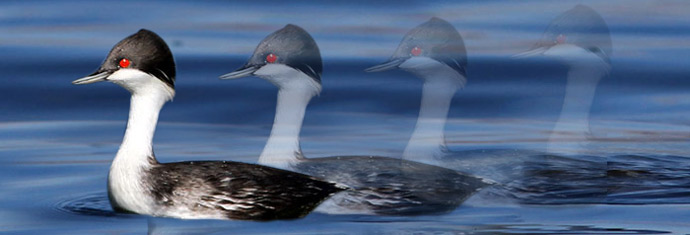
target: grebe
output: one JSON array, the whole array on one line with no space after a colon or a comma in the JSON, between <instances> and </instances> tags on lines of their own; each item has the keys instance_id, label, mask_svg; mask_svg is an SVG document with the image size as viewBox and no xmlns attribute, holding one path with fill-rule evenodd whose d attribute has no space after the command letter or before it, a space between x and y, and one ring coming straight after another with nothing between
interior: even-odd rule
<instances>
[{"instance_id":1,"label":"grebe","mask_svg":"<svg viewBox=\"0 0 690 235\"><path fill-rule=\"evenodd\" d=\"M505 184L527 177L523 175L524 167L530 167L528 162L538 162L544 159L554 159L584 168L601 169L596 162L585 161L563 158L559 156L545 156L546 152L526 149L483 149L456 151L449 150L446 146L444 136L444 126L451 100L455 92L465 84L466 51L461 36L451 24L444 20L435 17L409 31L405 36L389 61L364 70L370 72L376 72L399 68L409 72L421 78L424 82L419 116L412 136L404 152L404 158L408 159L446 167L467 172Z\"/></svg>"},{"instance_id":2,"label":"grebe","mask_svg":"<svg viewBox=\"0 0 690 235\"><path fill-rule=\"evenodd\" d=\"M537 193L532 202L543 203L545 198L554 198L549 201L561 203L595 203L606 202L604 200L611 191L611 180L608 174L610 163L606 157L581 155L592 151L586 146L590 138L589 113L598 82L611 71L610 57L612 50L612 44L608 26L600 15L589 7L579 4L554 19L545 30L540 41L530 50L514 56L520 58L540 55L559 61L568 67L563 105L559 118L550 135L546 150L547 154L557 154L565 157L545 157L536 162L530 159L529 166L542 165L534 168L528 176L531 180L524 180L521 188L536 191L547 191L549 195Z\"/></svg>"},{"instance_id":3,"label":"grebe","mask_svg":"<svg viewBox=\"0 0 690 235\"><path fill-rule=\"evenodd\" d=\"M588 145L591 138L589 120L590 109L599 81L608 76L611 69L612 43L609 29L603 17L592 8L582 5L577 5L554 19L545 30L540 41L530 50L516 56L523 57L540 55L548 59L554 59L567 66L567 81L562 110L549 139L548 152L563 154L578 154L592 148ZM618 155L614 156L601 157L597 160L599 171L594 171L582 176L595 179L598 184L588 182L584 183L570 180L564 180L551 174L552 180L571 187L562 187L566 190L572 190L585 185L587 195L600 195L602 203L619 204L673 203L676 189L677 182L672 182L689 169L684 164L685 160L675 162L676 156L658 156ZM667 163L662 164L654 161L662 161ZM672 172L673 176L665 175Z\"/></svg>"},{"instance_id":4,"label":"grebe","mask_svg":"<svg viewBox=\"0 0 690 235\"><path fill-rule=\"evenodd\" d=\"M403 158L437 165L441 164L438 158L443 158L448 151L445 141L444 128L452 98L457 90L463 88L467 81L466 76L466 70L467 60L466 51L462 37L452 25L446 21L437 17L433 17L426 22L414 28L407 33L390 59L385 63L368 68L365 72L379 72L397 68L412 73L424 81L419 115L412 135L403 153Z\"/></svg>"},{"instance_id":5,"label":"grebe","mask_svg":"<svg viewBox=\"0 0 690 235\"><path fill-rule=\"evenodd\" d=\"M609 58L612 52L612 44L609 29L602 17L595 10L583 5L579 5L563 13L552 21L543 34L542 38L531 50L516 55L516 57L527 57L540 55L557 60L568 66L567 81L563 105L559 118L549 138L547 152L554 153L576 154L583 151L582 145L587 143L590 135L589 117L590 109L598 83L601 79L609 74L611 67Z\"/></svg>"},{"instance_id":6,"label":"grebe","mask_svg":"<svg viewBox=\"0 0 690 235\"><path fill-rule=\"evenodd\" d=\"M457 151L450 150L445 146L444 127L451 100L455 92L465 84L466 51L461 36L451 24L444 20L435 17L411 30L406 34L389 61L365 70L369 72L376 72L398 68L416 75L424 82L419 116L412 136L404 152L405 159L423 162L469 173L498 182L501 187L495 187L491 195L517 199L520 203L543 203L554 204L573 201L583 198L579 183L585 182L603 171L600 162L549 155L539 151L524 149L476 149ZM557 180L562 180L568 183L551 180L550 176L555 176L558 172L563 172ZM602 195L597 193L588 195Z\"/></svg>"},{"instance_id":7,"label":"grebe","mask_svg":"<svg viewBox=\"0 0 690 235\"><path fill-rule=\"evenodd\" d=\"M306 107L311 98L321 91L322 60L317 44L305 30L290 23L283 28L269 35L260 43L247 63L236 71L221 76L222 79L233 79L253 75L267 80L279 88L275 120L269 139L259 159L259 163L275 167L292 170L346 185L353 189L335 195L320 206L316 211L338 214L352 213L356 214L411 215L448 212L454 209L475 192L489 184L479 178L441 167L393 158L373 156L341 156L309 159L303 156L299 142L299 135Z\"/></svg>"},{"instance_id":8,"label":"grebe","mask_svg":"<svg viewBox=\"0 0 690 235\"><path fill-rule=\"evenodd\" d=\"M423 87L419 115L412 135L403 153L403 159L441 166L469 173L501 183L505 183L513 180L519 175L524 156L539 154L535 151L512 149L487 149L452 151L447 148L445 140L444 129L451 101L456 91L463 88L467 81L466 76L467 57L463 39L457 30L448 22L436 16L414 28L406 34L389 60L380 64L364 70L368 72L380 72L395 69L402 69L422 79Z\"/></svg>"},{"instance_id":9,"label":"grebe","mask_svg":"<svg viewBox=\"0 0 690 235\"><path fill-rule=\"evenodd\" d=\"M86 84L103 81L109 81L119 85L132 92L129 117L123 141L111 165L108 180L108 194L111 205L117 211L159 216L189 219L234 219L257 220L288 219L298 218L307 214L333 193L343 190L342 187L301 174L259 165L227 161L197 161L166 163L158 163L153 152L152 141L160 110L163 104L174 97L175 63L167 44L156 34L144 28L136 33L122 40L114 46L98 70L89 76L73 81L72 84Z\"/></svg>"}]
</instances>

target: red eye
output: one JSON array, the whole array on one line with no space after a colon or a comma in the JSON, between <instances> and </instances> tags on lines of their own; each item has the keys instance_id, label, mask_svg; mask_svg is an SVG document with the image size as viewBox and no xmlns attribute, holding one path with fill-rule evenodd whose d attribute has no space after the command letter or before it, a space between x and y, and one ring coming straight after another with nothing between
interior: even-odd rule
<instances>
[{"instance_id":1,"label":"red eye","mask_svg":"<svg viewBox=\"0 0 690 235\"><path fill-rule=\"evenodd\" d=\"M126 68L130 66L131 62L131 61L125 58L124 58L120 60L119 65L122 68Z\"/></svg>"},{"instance_id":2,"label":"red eye","mask_svg":"<svg viewBox=\"0 0 690 235\"><path fill-rule=\"evenodd\" d=\"M557 36L556 41L557 44L561 44L566 42L566 38L567 39L565 35L561 34Z\"/></svg>"},{"instance_id":3,"label":"red eye","mask_svg":"<svg viewBox=\"0 0 690 235\"><path fill-rule=\"evenodd\" d=\"M414 56L419 56L422 52L422 50L418 47L414 47L411 51L410 53Z\"/></svg>"},{"instance_id":4,"label":"red eye","mask_svg":"<svg viewBox=\"0 0 690 235\"><path fill-rule=\"evenodd\" d=\"M270 55L269 53L266 57L266 61L269 63L273 63L277 60L277 56L272 53Z\"/></svg>"}]
</instances>

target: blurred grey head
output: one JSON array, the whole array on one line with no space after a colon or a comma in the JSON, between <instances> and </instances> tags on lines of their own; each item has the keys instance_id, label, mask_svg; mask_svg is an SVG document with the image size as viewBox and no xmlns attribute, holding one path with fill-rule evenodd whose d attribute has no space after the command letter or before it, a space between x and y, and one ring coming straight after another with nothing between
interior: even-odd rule
<instances>
[{"instance_id":1,"label":"blurred grey head","mask_svg":"<svg viewBox=\"0 0 690 235\"><path fill-rule=\"evenodd\" d=\"M576 45L599 56L609 64L612 51L612 45L609 28L602 17L595 11L591 8L583 5L578 5L573 8L563 13L553 20L546 29L541 39L532 49L543 48L548 48L558 44L567 43Z\"/></svg>"},{"instance_id":2,"label":"blurred grey head","mask_svg":"<svg viewBox=\"0 0 690 235\"><path fill-rule=\"evenodd\" d=\"M305 30L298 26L292 24L288 24L283 28L269 35L261 41L255 50L254 53L246 64L235 71L221 76L221 79L233 79L252 75L255 71L268 64L281 64L289 66L306 74L320 84L322 71L322 61L319 48L313 38Z\"/></svg>"},{"instance_id":3,"label":"blurred grey head","mask_svg":"<svg viewBox=\"0 0 690 235\"><path fill-rule=\"evenodd\" d=\"M409 31L404 37L395 52L387 62L364 70L370 72L376 72L388 70L396 68L406 60L415 56L422 56L431 58L445 64L464 76L467 74L465 69L467 62L466 51L462 37L454 27L448 22L436 17L434 17Z\"/></svg>"},{"instance_id":4,"label":"blurred grey head","mask_svg":"<svg viewBox=\"0 0 690 235\"><path fill-rule=\"evenodd\" d=\"M131 35L117 43L111 50L96 72L86 77L73 81L74 84L87 84L106 80L108 76L120 69L136 69L154 76L172 88L174 88L176 72L174 59L170 50L164 40L155 33L146 29L141 29L136 33Z\"/></svg>"}]
</instances>

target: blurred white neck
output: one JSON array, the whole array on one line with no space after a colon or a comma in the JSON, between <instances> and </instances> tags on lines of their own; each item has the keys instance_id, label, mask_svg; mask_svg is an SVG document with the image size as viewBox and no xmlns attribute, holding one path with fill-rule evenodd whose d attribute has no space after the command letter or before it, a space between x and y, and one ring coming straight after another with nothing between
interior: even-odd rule
<instances>
[{"instance_id":1,"label":"blurred white neck","mask_svg":"<svg viewBox=\"0 0 690 235\"><path fill-rule=\"evenodd\" d=\"M466 78L451 68L434 60L427 58L422 58L414 60L410 59L399 67L413 73L424 80L420 110L414 131L403 153L403 159L411 160L434 164L438 162L436 159L443 156L446 149L444 130L447 117L452 98L457 90L465 85Z\"/></svg>"},{"instance_id":2,"label":"blurred white neck","mask_svg":"<svg viewBox=\"0 0 690 235\"><path fill-rule=\"evenodd\" d=\"M549 138L549 143L547 147L547 152L554 153L567 153L576 154L582 152L583 147L590 135L589 116L592 103L599 80L604 76L608 74L608 65L600 63L580 63L576 64L571 64L568 74L563 106L558 120Z\"/></svg>"},{"instance_id":3,"label":"blurred white neck","mask_svg":"<svg viewBox=\"0 0 690 235\"><path fill-rule=\"evenodd\" d=\"M298 161L303 158L299 140L299 136L305 113L306 108L311 98L320 92L321 85L305 74L289 67L282 65L278 65L270 66L268 65L254 73L263 78L268 80L279 87L276 111L274 122L270 136L259 159L258 163L278 168L287 169Z\"/></svg>"}]
</instances>

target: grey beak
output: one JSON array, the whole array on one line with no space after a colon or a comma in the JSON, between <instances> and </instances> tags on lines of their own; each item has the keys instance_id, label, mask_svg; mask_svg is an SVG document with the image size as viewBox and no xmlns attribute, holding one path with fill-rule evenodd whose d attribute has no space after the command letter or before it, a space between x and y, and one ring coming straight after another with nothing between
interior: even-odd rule
<instances>
[{"instance_id":1,"label":"grey beak","mask_svg":"<svg viewBox=\"0 0 690 235\"><path fill-rule=\"evenodd\" d=\"M396 68L406 60L408 59L406 58L395 58L397 59L392 59L384 63L374 66L371 67L364 70L366 72L378 72L390 70Z\"/></svg>"},{"instance_id":2,"label":"grey beak","mask_svg":"<svg viewBox=\"0 0 690 235\"><path fill-rule=\"evenodd\" d=\"M101 72L97 72L91 75L72 81L72 84L79 85L94 83L103 81L107 81L105 79L113 73L109 71L103 71Z\"/></svg>"},{"instance_id":3,"label":"grey beak","mask_svg":"<svg viewBox=\"0 0 690 235\"><path fill-rule=\"evenodd\" d=\"M260 68L257 66L254 66L246 65L232 72L223 75L218 78L222 79L234 79L254 75L252 74Z\"/></svg>"}]
</instances>

